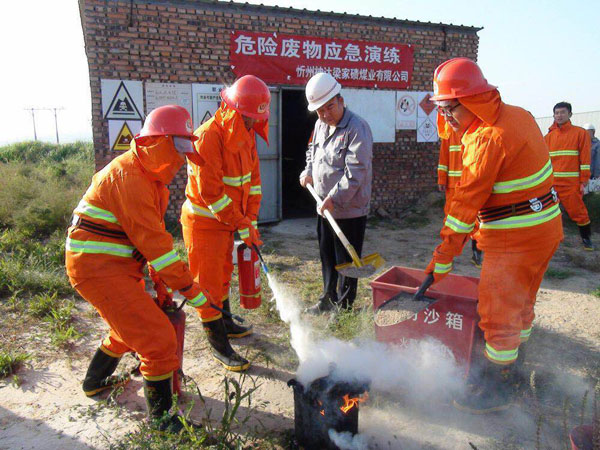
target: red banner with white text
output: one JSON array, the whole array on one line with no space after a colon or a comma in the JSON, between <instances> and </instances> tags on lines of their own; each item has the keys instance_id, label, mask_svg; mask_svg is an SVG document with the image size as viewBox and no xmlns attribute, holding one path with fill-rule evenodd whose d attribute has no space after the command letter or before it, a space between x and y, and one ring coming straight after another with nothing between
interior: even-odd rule
<instances>
[{"instance_id":1,"label":"red banner with white text","mask_svg":"<svg viewBox=\"0 0 600 450\"><path fill-rule=\"evenodd\" d=\"M413 46L404 44L325 38L306 36L235 31L231 33L230 52L231 67L237 77L250 74L260 77L267 83L284 84L304 84L315 74L321 72L329 73L340 82L342 86L401 89L410 87L413 69Z\"/></svg>"}]
</instances>

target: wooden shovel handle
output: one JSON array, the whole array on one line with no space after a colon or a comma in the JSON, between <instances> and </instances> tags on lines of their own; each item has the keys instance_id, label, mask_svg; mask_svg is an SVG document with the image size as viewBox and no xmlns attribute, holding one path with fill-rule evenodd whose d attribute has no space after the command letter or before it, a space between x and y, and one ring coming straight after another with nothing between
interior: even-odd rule
<instances>
[{"instance_id":1,"label":"wooden shovel handle","mask_svg":"<svg viewBox=\"0 0 600 450\"><path fill-rule=\"evenodd\" d=\"M360 260L360 258L354 248L350 243L335 220L331 214L328 210L324 210L324 215L331 225L335 233L342 243L348 252L352 259L354 264L358 267L362 267L363 265ZM305 185L314 198L319 206L322 204L322 200L316 192L314 188L311 184Z\"/></svg>"}]
</instances>

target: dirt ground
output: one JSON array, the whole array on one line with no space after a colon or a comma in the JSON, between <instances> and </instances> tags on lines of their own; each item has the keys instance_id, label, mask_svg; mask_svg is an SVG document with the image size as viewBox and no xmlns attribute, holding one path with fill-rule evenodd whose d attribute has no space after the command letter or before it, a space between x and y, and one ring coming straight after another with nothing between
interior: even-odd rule
<instances>
[{"instance_id":1,"label":"dirt ground","mask_svg":"<svg viewBox=\"0 0 600 450\"><path fill-rule=\"evenodd\" d=\"M375 395L360 410L360 431L368 438L369 448L418 449L482 449L533 448L556 449L566 448L565 428L579 424L582 406L587 400L586 417L588 422L591 393L586 397L585 391L593 389L592 380L600 378L600 298L589 293L600 286L599 273L577 267L573 261L584 261L588 267L600 267L599 252L584 254L576 235L571 230L551 263L553 277L546 276L538 297L535 328L528 351L527 369L534 372L535 396L529 386L524 387L518 401L508 412L487 416L473 417L454 410L448 397L424 404L406 400L400 395ZM38 330L1 330L3 339L18 341L20 349L34 355L18 374L20 385L7 378L0 382L0 449L108 448L136 428L145 411L141 378L137 375L120 393L109 398L89 399L84 396L80 386L88 363L106 327L86 302L78 302L77 328L85 332L85 336L68 350L56 350ZM251 406L242 406L240 417L250 413L250 420L239 432L261 435L265 444L254 448L283 447L293 428L293 396L286 382L294 376L297 361L289 344L289 331L266 306L251 312L242 311L255 326L255 335L233 343L254 362L244 385L259 384ZM314 218L289 220L264 229L265 255L275 277L297 289L299 299L307 305L315 301L319 293L320 271ZM370 220L363 253L380 252L386 260L386 267L397 265L424 268L437 242L441 221L438 208L432 208L425 221L416 213L401 220ZM182 408L192 406L191 418L218 421L225 406L222 385L225 371L211 358L200 322L193 310L188 309L184 363L184 372L198 383L204 402L190 386L183 395ZM370 291L367 280L361 282L357 304L364 319L355 321L363 327L356 335L373 336ZM469 263L470 252L468 247L455 264L454 274L478 276L479 270ZM310 319L315 329L327 336L332 317ZM121 364L131 368L135 362L127 355Z\"/></svg>"}]
</instances>

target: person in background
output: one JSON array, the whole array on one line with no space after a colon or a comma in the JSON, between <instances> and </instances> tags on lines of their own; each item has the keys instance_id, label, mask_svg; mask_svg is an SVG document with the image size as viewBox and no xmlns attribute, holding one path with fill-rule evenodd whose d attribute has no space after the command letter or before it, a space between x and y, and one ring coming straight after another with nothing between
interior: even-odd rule
<instances>
[{"instance_id":1,"label":"person in background","mask_svg":"<svg viewBox=\"0 0 600 450\"><path fill-rule=\"evenodd\" d=\"M591 238L592 231L589 215L583 200L583 194L590 177L590 149L591 145L588 133L583 128L572 125L570 119L572 115L572 105L566 102L559 102L553 107L554 122L545 138L549 150L555 177L555 187L560 199L560 203L571 219L577 224L584 249L592 252L594 248Z\"/></svg>"},{"instance_id":2,"label":"person in background","mask_svg":"<svg viewBox=\"0 0 600 450\"><path fill-rule=\"evenodd\" d=\"M73 220L66 242L66 270L71 284L83 298L92 304L109 327L109 332L90 362L83 384L84 393L90 397L130 381L128 376L112 376L122 355L133 351L139 356L149 417L159 430L180 431L183 426L177 414L171 416L167 414L172 405L172 375L179 367L175 330L166 315L145 290L143 268L147 261L151 270L169 287L180 292L190 304L200 310L210 307L210 301L198 284L194 282L187 265L179 257L173 247L173 238L166 230L163 218L168 205L169 191L167 187L185 161L185 155L193 151L193 142L197 139L192 133L191 117L185 108L168 104L150 112L139 135L132 140L130 150L111 161L106 167L94 175L91 185L74 211Z\"/></svg>"},{"instance_id":3,"label":"person in background","mask_svg":"<svg viewBox=\"0 0 600 450\"><path fill-rule=\"evenodd\" d=\"M595 137L595 126L590 123L586 123L583 127L588 133L590 137L591 143L590 174L590 178L595 179L600 178L600 140Z\"/></svg>"},{"instance_id":4,"label":"person in background","mask_svg":"<svg viewBox=\"0 0 600 450\"><path fill-rule=\"evenodd\" d=\"M438 190L445 193L444 215L447 216L455 191L455 187L460 181L462 173L462 165L463 149L461 141L462 134L457 133L450 129L444 136L440 136L441 141L438 168ZM471 242L472 254L471 263L480 269L482 268L483 252L477 248L477 242L473 237L477 230L477 225L471 234Z\"/></svg>"},{"instance_id":5,"label":"person in background","mask_svg":"<svg viewBox=\"0 0 600 450\"><path fill-rule=\"evenodd\" d=\"M186 188L186 200L182 209L181 220L185 245L188 253L190 268L196 281L206 288L217 306L230 313L229 290L233 268L232 257L235 231L250 249L261 244L257 223L262 194L259 161L256 146L256 133L268 142L268 122L271 96L268 88L262 80L252 75L246 75L221 92L222 103L212 118L200 126L195 132L197 138L194 153L188 155L188 182ZM212 309L199 311L203 326L210 344L213 357L229 371L245 371L250 365L249 361L238 354L230 345L229 338L240 338L252 334L252 328L236 324L231 317Z\"/></svg>"},{"instance_id":6,"label":"person in background","mask_svg":"<svg viewBox=\"0 0 600 450\"><path fill-rule=\"evenodd\" d=\"M437 246L425 271L436 284L451 271L454 257L460 254L478 220L480 224L476 237L479 246L485 253L478 290L479 327L484 333L485 345L482 355L473 363L474 381L464 394L454 398L454 407L477 415L509 408L515 393L515 370L524 358L523 348L531 333L537 292L547 267L563 236L561 214L556 193L553 188L552 164L540 130L532 115L524 109L503 103L496 87L488 83L478 65L468 58L454 58L441 64L434 72L434 101L438 108L438 131L441 136L450 129L463 135L463 170L441 232L442 243Z\"/></svg>"},{"instance_id":7,"label":"person in background","mask_svg":"<svg viewBox=\"0 0 600 450\"><path fill-rule=\"evenodd\" d=\"M306 167L300 175L300 183L302 188L311 183L323 201L318 210L317 231L323 279L323 292L317 303L306 312L316 314L336 308L352 309L357 291L357 279L339 275L335 269L336 265L349 262L350 258L346 250L323 215L323 210L329 210L344 233L359 255L361 254L370 204L372 175L372 148L373 140L371 130L367 122L347 108L340 93L341 85L328 73L318 73L309 80L305 89L309 112L316 111L318 116L306 154Z\"/></svg>"}]
</instances>

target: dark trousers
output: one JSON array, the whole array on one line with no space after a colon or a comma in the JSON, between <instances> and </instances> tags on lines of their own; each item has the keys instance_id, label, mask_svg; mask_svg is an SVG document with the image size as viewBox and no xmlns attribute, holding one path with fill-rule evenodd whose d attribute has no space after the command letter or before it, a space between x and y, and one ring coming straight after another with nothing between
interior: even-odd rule
<instances>
[{"instance_id":1,"label":"dark trousers","mask_svg":"<svg viewBox=\"0 0 600 450\"><path fill-rule=\"evenodd\" d=\"M335 265L346 263L352 261L350 256L326 219L319 215L318 217L317 230L321 261L324 286L323 293L330 296L333 302L342 302L352 305L356 296L357 286L357 279L343 276L335 270ZM352 244L359 256L361 255L364 238L367 216L347 219L336 219L336 221L350 243Z\"/></svg>"}]
</instances>

